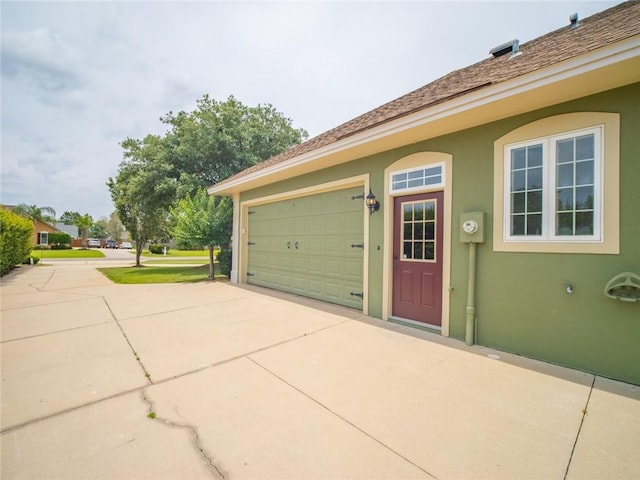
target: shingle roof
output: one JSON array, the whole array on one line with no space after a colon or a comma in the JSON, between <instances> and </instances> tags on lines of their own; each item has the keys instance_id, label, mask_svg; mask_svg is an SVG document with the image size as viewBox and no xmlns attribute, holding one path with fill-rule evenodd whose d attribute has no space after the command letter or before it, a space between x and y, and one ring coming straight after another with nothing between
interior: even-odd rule
<instances>
[{"instance_id":1,"label":"shingle roof","mask_svg":"<svg viewBox=\"0 0 640 480\"><path fill-rule=\"evenodd\" d=\"M225 183L331 144L350 136L398 118L459 97L491 85L500 83L570 59L597 49L640 34L640 0L631 0L581 20L576 28L572 28L568 25L519 46L522 55L510 59L510 54L495 58L491 57L470 66L452 72L426 85L287 150L282 153L246 169L221 183Z\"/></svg>"}]
</instances>

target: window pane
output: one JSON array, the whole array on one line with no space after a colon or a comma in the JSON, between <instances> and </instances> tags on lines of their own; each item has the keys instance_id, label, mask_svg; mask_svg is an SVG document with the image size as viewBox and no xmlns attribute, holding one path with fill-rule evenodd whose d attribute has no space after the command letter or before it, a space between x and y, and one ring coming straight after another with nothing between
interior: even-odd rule
<instances>
[{"instance_id":1,"label":"window pane","mask_svg":"<svg viewBox=\"0 0 640 480\"><path fill-rule=\"evenodd\" d=\"M541 235L542 231L542 214L536 214L534 215L527 215L527 236L537 236Z\"/></svg>"},{"instance_id":2,"label":"window pane","mask_svg":"<svg viewBox=\"0 0 640 480\"><path fill-rule=\"evenodd\" d=\"M414 205L414 220L422 220L423 218L423 204L421 203L417 203L415 204Z\"/></svg>"},{"instance_id":3,"label":"window pane","mask_svg":"<svg viewBox=\"0 0 640 480\"><path fill-rule=\"evenodd\" d=\"M413 209L411 204L407 204L409 205L404 205L404 220L407 221L411 221L412 219L412 217Z\"/></svg>"},{"instance_id":4,"label":"window pane","mask_svg":"<svg viewBox=\"0 0 640 480\"><path fill-rule=\"evenodd\" d=\"M556 235L573 235L573 213L558 213L556 216Z\"/></svg>"},{"instance_id":5,"label":"window pane","mask_svg":"<svg viewBox=\"0 0 640 480\"><path fill-rule=\"evenodd\" d=\"M405 189L407 188L406 184L406 180L405 182L394 182L393 184L393 188L394 190Z\"/></svg>"},{"instance_id":6,"label":"window pane","mask_svg":"<svg viewBox=\"0 0 640 480\"><path fill-rule=\"evenodd\" d=\"M528 170L528 176L527 174L528 179L527 188L530 189L542 189L542 167L537 167Z\"/></svg>"},{"instance_id":7,"label":"window pane","mask_svg":"<svg viewBox=\"0 0 640 480\"><path fill-rule=\"evenodd\" d=\"M442 177L440 176L435 176L433 177L429 177L425 179L425 185L433 185L438 184L442 182Z\"/></svg>"},{"instance_id":8,"label":"window pane","mask_svg":"<svg viewBox=\"0 0 640 480\"><path fill-rule=\"evenodd\" d=\"M588 135L582 136L576 138L576 160L593 159L594 157L594 137L593 133Z\"/></svg>"},{"instance_id":9,"label":"window pane","mask_svg":"<svg viewBox=\"0 0 640 480\"><path fill-rule=\"evenodd\" d=\"M511 149L511 170L522 169L526 168L526 147Z\"/></svg>"},{"instance_id":10,"label":"window pane","mask_svg":"<svg viewBox=\"0 0 640 480\"><path fill-rule=\"evenodd\" d=\"M423 186L423 179L421 178L422 179L410 180L408 182L408 188L411 188Z\"/></svg>"},{"instance_id":11,"label":"window pane","mask_svg":"<svg viewBox=\"0 0 640 480\"><path fill-rule=\"evenodd\" d=\"M536 192L527 192L527 212L530 213L534 212L535 213L542 213L542 200L543 196L541 190Z\"/></svg>"},{"instance_id":12,"label":"window pane","mask_svg":"<svg viewBox=\"0 0 640 480\"><path fill-rule=\"evenodd\" d=\"M526 175L526 171L517 171L512 173L511 188L511 192L520 191L524 191L525 189Z\"/></svg>"},{"instance_id":13,"label":"window pane","mask_svg":"<svg viewBox=\"0 0 640 480\"><path fill-rule=\"evenodd\" d=\"M557 210L561 211L564 210L573 210L574 205L573 202L573 188L564 188L562 189L557 189Z\"/></svg>"},{"instance_id":14,"label":"window pane","mask_svg":"<svg viewBox=\"0 0 640 480\"><path fill-rule=\"evenodd\" d=\"M557 176L556 183L558 187L567 186L574 186L573 171L573 165L571 162L570 164L558 165L557 170Z\"/></svg>"},{"instance_id":15,"label":"window pane","mask_svg":"<svg viewBox=\"0 0 640 480\"><path fill-rule=\"evenodd\" d=\"M418 170L416 171L408 172L408 178L411 179L419 179L423 178L423 170Z\"/></svg>"},{"instance_id":16,"label":"window pane","mask_svg":"<svg viewBox=\"0 0 640 480\"><path fill-rule=\"evenodd\" d=\"M542 144L538 145L535 145L528 147L528 158L527 165L529 168L534 167L542 166Z\"/></svg>"},{"instance_id":17,"label":"window pane","mask_svg":"<svg viewBox=\"0 0 640 480\"><path fill-rule=\"evenodd\" d=\"M430 260L434 260L435 258L435 244L432 242L426 242L424 246L424 258Z\"/></svg>"},{"instance_id":18,"label":"window pane","mask_svg":"<svg viewBox=\"0 0 640 480\"><path fill-rule=\"evenodd\" d=\"M576 188L576 209L578 210L593 209L594 205L594 201L593 188L591 185L586 187L582 187Z\"/></svg>"},{"instance_id":19,"label":"window pane","mask_svg":"<svg viewBox=\"0 0 640 480\"><path fill-rule=\"evenodd\" d=\"M413 258L416 259L423 259L423 243L421 242L416 242L414 243L414 247Z\"/></svg>"},{"instance_id":20,"label":"window pane","mask_svg":"<svg viewBox=\"0 0 640 480\"><path fill-rule=\"evenodd\" d=\"M594 229L593 212L576 212L576 235L593 235Z\"/></svg>"},{"instance_id":21,"label":"window pane","mask_svg":"<svg viewBox=\"0 0 640 480\"><path fill-rule=\"evenodd\" d=\"M556 145L556 160L557 164L569 162L573 162L574 158L574 141L572 137L571 139L563 140L558 141Z\"/></svg>"},{"instance_id":22,"label":"window pane","mask_svg":"<svg viewBox=\"0 0 640 480\"><path fill-rule=\"evenodd\" d=\"M435 218L435 203L433 202L427 202L425 205L425 220L434 220Z\"/></svg>"},{"instance_id":23,"label":"window pane","mask_svg":"<svg viewBox=\"0 0 640 480\"><path fill-rule=\"evenodd\" d=\"M400 173L402 174L397 174L393 175L392 179L394 183L395 182L406 181L407 179L407 173Z\"/></svg>"},{"instance_id":24,"label":"window pane","mask_svg":"<svg viewBox=\"0 0 640 480\"><path fill-rule=\"evenodd\" d=\"M403 235L403 239L406 240L412 240L413 238L413 232L412 228L413 224L411 223L406 223L404 224Z\"/></svg>"},{"instance_id":25,"label":"window pane","mask_svg":"<svg viewBox=\"0 0 640 480\"><path fill-rule=\"evenodd\" d=\"M403 259L409 259L413 258L412 255L413 251L412 250L412 242L404 242L403 245Z\"/></svg>"},{"instance_id":26,"label":"window pane","mask_svg":"<svg viewBox=\"0 0 640 480\"><path fill-rule=\"evenodd\" d=\"M425 224L424 228L425 232L425 239L430 240L434 240L435 238L435 224L430 222Z\"/></svg>"},{"instance_id":27,"label":"window pane","mask_svg":"<svg viewBox=\"0 0 640 480\"><path fill-rule=\"evenodd\" d=\"M442 168L443 167L439 166L437 167L433 167L425 169L424 172L425 176L441 176L442 172Z\"/></svg>"},{"instance_id":28,"label":"window pane","mask_svg":"<svg viewBox=\"0 0 640 480\"><path fill-rule=\"evenodd\" d=\"M511 235L524 235L525 231L524 224L525 226L525 219L524 215L513 215L511 218Z\"/></svg>"},{"instance_id":29,"label":"window pane","mask_svg":"<svg viewBox=\"0 0 640 480\"><path fill-rule=\"evenodd\" d=\"M424 224L422 223L416 223L414 226L414 239L419 240L423 240L424 238Z\"/></svg>"},{"instance_id":30,"label":"window pane","mask_svg":"<svg viewBox=\"0 0 640 480\"><path fill-rule=\"evenodd\" d=\"M592 160L590 161L584 161L576 163L576 185L590 185L594 183L594 161Z\"/></svg>"},{"instance_id":31,"label":"window pane","mask_svg":"<svg viewBox=\"0 0 640 480\"><path fill-rule=\"evenodd\" d=\"M526 192L520 193L512 193L512 213L525 213L525 204Z\"/></svg>"}]
</instances>

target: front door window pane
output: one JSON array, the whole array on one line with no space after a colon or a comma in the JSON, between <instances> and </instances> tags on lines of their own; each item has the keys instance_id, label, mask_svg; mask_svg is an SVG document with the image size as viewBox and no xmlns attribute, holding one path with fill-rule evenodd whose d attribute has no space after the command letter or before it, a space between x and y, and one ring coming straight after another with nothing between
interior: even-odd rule
<instances>
[{"instance_id":1,"label":"front door window pane","mask_svg":"<svg viewBox=\"0 0 640 480\"><path fill-rule=\"evenodd\" d=\"M403 260L422 261L435 261L436 223L435 219L436 199L431 200L422 200L411 202L406 202L402 204L403 217L402 224L402 228Z\"/></svg>"}]
</instances>

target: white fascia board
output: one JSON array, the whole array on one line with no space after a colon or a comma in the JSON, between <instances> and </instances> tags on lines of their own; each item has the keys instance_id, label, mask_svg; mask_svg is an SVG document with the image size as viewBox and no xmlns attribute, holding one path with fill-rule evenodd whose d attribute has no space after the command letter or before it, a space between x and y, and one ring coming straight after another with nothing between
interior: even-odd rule
<instances>
[{"instance_id":1,"label":"white fascia board","mask_svg":"<svg viewBox=\"0 0 640 480\"><path fill-rule=\"evenodd\" d=\"M208 194L214 194L235 189L240 186L277 173L290 168L319 160L329 155L346 150L417 127L419 127L517 95L543 87L640 56L640 34L620 42L528 74L494 85L490 85L477 91L398 118L349 136L343 139L249 174L220 186L214 185L208 188Z\"/></svg>"}]
</instances>

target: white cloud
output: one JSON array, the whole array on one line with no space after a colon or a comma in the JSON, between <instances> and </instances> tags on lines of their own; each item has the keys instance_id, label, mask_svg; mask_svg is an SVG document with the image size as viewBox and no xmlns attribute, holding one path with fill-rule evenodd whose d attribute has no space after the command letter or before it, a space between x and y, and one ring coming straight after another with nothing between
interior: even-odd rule
<instances>
[{"instance_id":1,"label":"white cloud","mask_svg":"<svg viewBox=\"0 0 640 480\"><path fill-rule=\"evenodd\" d=\"M484 59L492 47L516 37L523 42L568 23L568 16L577 10L583 18L618 2L300 2L86 2L2 2L2 202L53 206L57 211L76 210L98 217L108 215L113 208L104 182L116 173L121 159L120 141L167 130L158 118L170 111L191 110L205 93L220 101L232 94L248 106L268 102L314 136L454 70Z\"/></svg>"}]
</instances>

